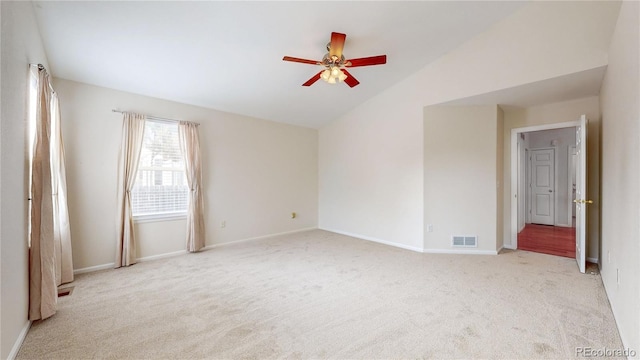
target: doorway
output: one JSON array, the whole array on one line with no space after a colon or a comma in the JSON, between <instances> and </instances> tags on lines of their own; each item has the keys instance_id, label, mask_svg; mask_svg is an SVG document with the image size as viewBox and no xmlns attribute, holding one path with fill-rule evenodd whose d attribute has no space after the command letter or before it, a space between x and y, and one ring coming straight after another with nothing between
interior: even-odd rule
<instances>
[{"instance_id":1,"label":"doorway","mask_svg":"<svg viewBox=\"0 0 640 360\"><path fill-rule=\"evenodd\" d=\"M544 253L557 256L576 258L577 251L576 240L575 201L576 167L576 129L583 123L579 121L512 129L511 146L511 169L512 198L511 215L512 231L511 236L513 248Z\"/></svg>"}]
</instances>

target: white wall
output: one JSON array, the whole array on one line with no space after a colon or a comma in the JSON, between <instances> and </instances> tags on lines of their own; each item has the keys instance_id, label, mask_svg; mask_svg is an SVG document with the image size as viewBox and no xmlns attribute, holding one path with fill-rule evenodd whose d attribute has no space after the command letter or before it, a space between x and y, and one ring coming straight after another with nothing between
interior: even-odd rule
<instances>
[{"instance_id":1,"label":"white wall","mask_svg":"<svg viewBox=\"0 0 640 360\"><path fill-rule=\"evenodd\" d=\"M424 172L423 167L423 107L448 101L595 68L606 65L608 45L619 7L619 2L531 2L513 15L404 80L349 112L320 130L320 210L319 226L324 229L337 230L371 238L382 239L402 246L419 247L423 241L424 210L423 199Z\"/></svg>"},{"instance_id":2,"label":"white wall","mask_svg":"<svg viewBox=\"0 0 640 360\"><path fill-rule=\"evenodd\" d=\"M579 119L580 115L585 114L589 120L587 136L587 163L588 197L593 200L594 204L589 206L587 226L587 257L593 259L599 259L600 225L600 152L599 148L600 130L600 113L599 100L596 96L524 108L504 107L505 113L504 140L504 180L505 185L504 192L504 243L511 246L511 178L511 130L517 128L575 121ZM529 142L528 147L533 147Z\"/></svg>"},{"instance_id":3,"label":"white wall","mask_svg":"<svg viewBox=\"0 0 640 360\"><path fill-rule=\"evenodd\" d=\"M203 169L207 245L222 243L301 229L317 227L318 165L317 148L317 130L293 126L117 91L56 78L54 84L60 98L67 165L67 171L74 265L76 269L113 263L115 255L115 212L116 172L122 122L122 115L111 111L116 108L171 118L199 122ZM185 220L137 224L138 258L185 250ZM297 219L291 219L291 211L298 214ZM220 228L221 221L226 221L226 228Z\"/></svg>"},{"instance_id":4,"label":"white wall","mask_svg":"<svg viewBox=\"0 0 640 360\"><path fill-rule=\"evenodd\" d=\"M501 170L498 147L498 136L502 120L497 104L492 106L433 106L424 108L424 166L425 172L424 195L424 217L425 227L429 224L433 225L433 233L425 229L424 251L433 251L452 250L451 239L453 235L478 236L478 248L455 248L460 251L484 251L488 253L495 252L502 244L497 232L503 229L498 229L499 195L496 185L501 179Z\"/></svg>"},{"instance_id":5,"label":"white wall","mask_svg":"<svg viewBox=\"0 0 640 360\"><path fill-rule=\"evenodd\" d=\"M500 251L503 247L504 243L503 238L504 226L503 221L504 203L503 205L504 197L503 191L504 187L503 177L504 171L504 160L503 147L502 145L504 137L503 133L504 129L504 112L502 108L496 105L497 110L496 117L496 141L494 145L496 149L495 162L496 176L494 180L495 185L496 213L496 241L495 250Z\"/></svg>"},{"instance_id":6,"label":"white wall","mask_svg":"<svg viewBox=\"0 0 640 360\"><path fill-rule=\"evenodd\" d=\"M21 332L27 323L28 293L28 269L27 220L28 198L26 130L27 119L28 67L30 63L41 63L48 67L47 60L37 26L31 2L10 2L2 1L0 5L1 11L1 79L1 138L0 211L1 226L0 233L0 266L1 270L0 291L0 319L1 325L0 358L4 359L8 357Z\"/></svg>"},{"instance_id":7,"label":"white wall","mask_svg":"<svg viewBox=\"0 0 640 360\"><path fill-rule=\"evenodd\" d=\"M530 144L529 149L544 148L554 147L555 157L555 174L556 180L555 187L555 216L554 223L558 226L565 226L570 227L572 224L572 219L569 215L569 210L570 194L568 190L569 180L569 158L568 153L569 147L576 144L575 138L576 128L562 128L560 129L554 129L531 132L526 134L529 138ZM556 141L556 145L552 145L552 141Z\"/></svg>"},{"instance_id":8,"label":"white wall","mask_svg":"<svg viewBox=\"0 0 640 360\"><path fill-rule=\"evenodd\" d=\"M609 65L606 72L601 90L602 128L602 249L601 275L624 345L640 353L640 260L640 161L640 88L639 34L640 24L639 18L640 4L636 1L625 1L622 6L616 29L613 36L609 56Z\"/></svg>"},{"instance_id":9,"label":"white wall","mask_svg":"<svg viewBox=\"0 0 640 360\"><path fill-rule=\"evenodd\" d=\"M348 121L340 121L320 130L319 185L320 198L319 211L319 228L383 240L417 249L422 249L422 189L423 185L422 140L422 121L402 121L393 126L388 126L395 118L392 114L380 115L377 106L371 108L364 107L357 110L360 116ZM422 118L422 108L416 108L412 118Z\"/></svg>"}]
</instances>

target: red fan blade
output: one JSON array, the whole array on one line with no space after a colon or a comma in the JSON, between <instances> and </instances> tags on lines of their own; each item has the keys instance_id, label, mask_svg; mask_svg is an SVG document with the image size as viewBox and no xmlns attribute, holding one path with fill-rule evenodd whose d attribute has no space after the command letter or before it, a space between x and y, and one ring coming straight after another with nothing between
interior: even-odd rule
<instances>
[{"instance_id":1,"label":"red fan blade","mask_svg":"<svg viewBox=\"0 0 640 360\"><path fill-rule=\"evenodd\" d=\"M320 79L320 78L322 71L321 71L315 75L302 85L303 86L309 86L313 84Z\"/></svg>"},{"instance_id":2,"label":"red fan blade","mask_svg":"<svg viewBox=\"0 0 640 360\"><path fill-rule=\"evenodd\" d=\"M362 58L347 60L346 64L344 65L347 67L355 67L375 65L386 64L386 55L380 55L378 56L377 56Z\"/></svg>"},{"instance_id":3,"label":"red fan blade","mask_svg":"<svg viewBox=\"0 0 640 360\"><path fill-rule=\"evenodd\" d=\"M352 88L358 85L359 83L359 81L349 73L346 69L342 69L342 71L347 77L344 81L346 84Z\"/></svg>"},{"instance_id":4,"label":"red fan blade","mask_svg":"<svg viewBox=\"0 0 640 360\"><path fill-rule=\"evenodd\" d=\"M317 65L321 65L321 63L317 61L299 58L292 57L286 56L282 58L285 61L295 62L308 64Z\"/></svg>"},{"instance_id":5,"label":"red fan blade","mask_svg":"<svg viewBox=\"0 0 640 360\"><path fill-rule=\"evenodd\" d=\"M332 32L331 36L330 51L330 56L334 56L335 55L339 59L341 58L344 45L346 37L346 35L341 33Z\"/></svg>"}]
</instances>

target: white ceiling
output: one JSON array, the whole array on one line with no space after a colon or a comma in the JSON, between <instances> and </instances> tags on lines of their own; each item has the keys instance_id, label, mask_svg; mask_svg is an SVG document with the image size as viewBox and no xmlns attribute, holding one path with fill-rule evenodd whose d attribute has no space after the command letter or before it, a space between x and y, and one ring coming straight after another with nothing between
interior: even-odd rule
<instances>
[{"instance_id":1,"label":"white ceiling","mask_svg":"<svg viewBox=\"0 0 640 360\"><path fill-rule=\"evenodd\" d=\"M57 77L129 92L276 121L317 128L336 118L473 37L522 6L521 2L218 2L81 2L37 1L34 5L52 74ZM349 59L384 54L388 55L387 65L355 68L349 72L362 83L353 89L345 84L330 85L320 81L308 88L300 85L320 70L312 65L283 62L283 55L321 60L332 31L347 33L344 55Z\"/></svg>"}]
</instances>

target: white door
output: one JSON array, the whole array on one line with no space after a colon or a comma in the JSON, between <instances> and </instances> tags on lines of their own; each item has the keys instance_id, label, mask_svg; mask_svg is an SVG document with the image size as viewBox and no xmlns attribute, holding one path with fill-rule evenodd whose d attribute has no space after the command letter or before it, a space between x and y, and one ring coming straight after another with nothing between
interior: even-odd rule
<instances>
[{"instance_id":1,"label":"white door","mask_svg":"<svg viewBox=\"0 0 640 360\"><path fill-rule=\"evenodd\" d=\"M587 205L593 202L586 198L587 181L586 172L586 154L587 119L583 114L580 119L580 126L577 127L576 134L576 199L574 200L576 209L576 258L580 271L584 274L586 266L586 219Z\"/></svg>"},{"instance_id":2,"label":"white door","mask_svg":"<svg viewBox=\"0 0 640 360\"><path fill-rule=\"evenodd\" d=\"M540 149L531 151L531 192L532 196L531 207L531 222L535 224L554 225L555 195L555 153L554 149Z\"/></svg>"},{"instance_id":3,"label":"white door","mask_svg":"<svg viewBox=\"0 0 640 360\"><path fill-rule=\"evenodd\" d=\"M569 175L568 180L569 207L569 214L570 226L575 227L576 208L574 202L576 198L576 177L577 157L576 153L577 151L575 145L571 145L569 148L569 167L568 171Z\"/></svg>"}]
</instances>

